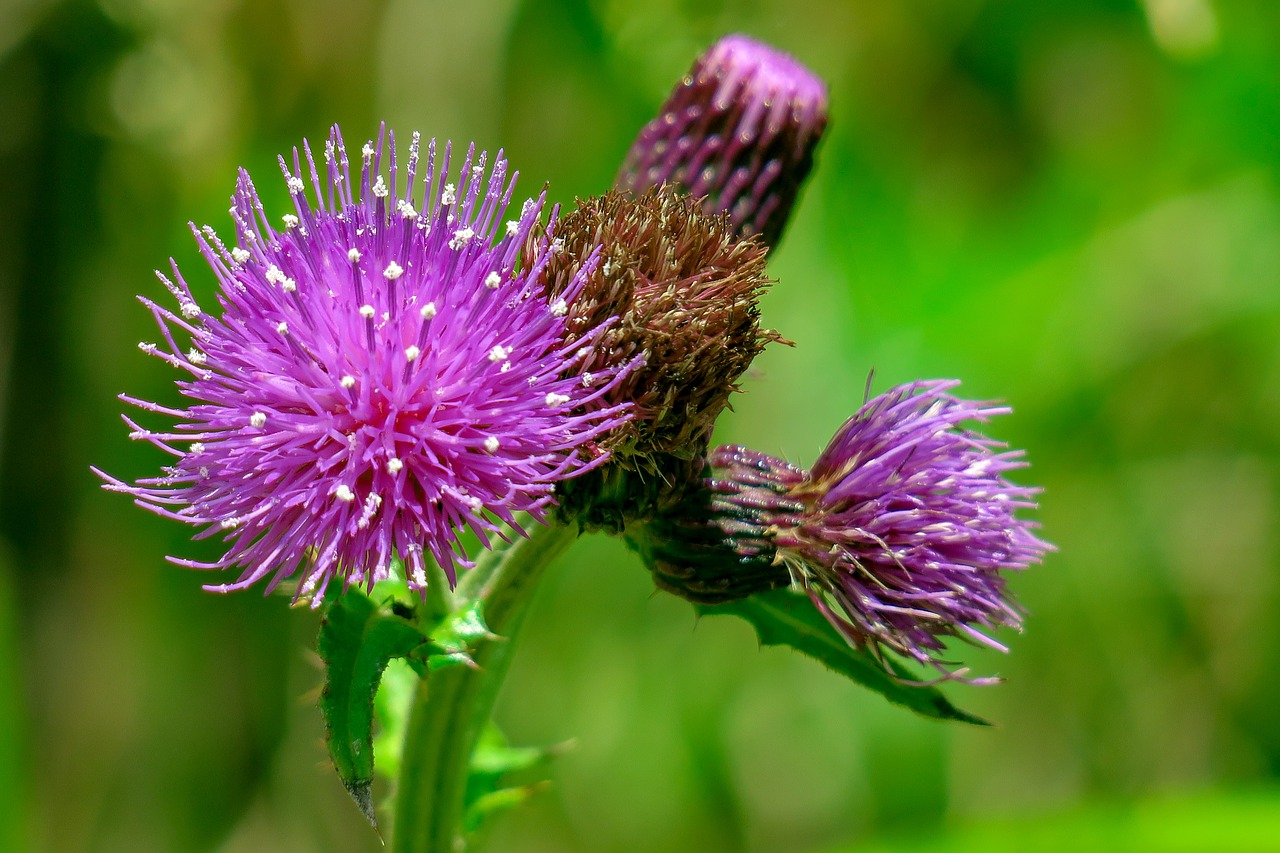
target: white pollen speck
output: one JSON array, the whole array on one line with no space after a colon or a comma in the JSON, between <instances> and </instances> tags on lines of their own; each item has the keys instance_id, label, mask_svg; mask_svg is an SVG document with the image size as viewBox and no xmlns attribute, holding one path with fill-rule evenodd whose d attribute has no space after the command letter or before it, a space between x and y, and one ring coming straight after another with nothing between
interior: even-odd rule
<instances>
[{"instance_id":1,"label":"white pollen speck","mask_svg":"<svg viewBox=\"0 0 1280 853\"><path fill-rule=\"evenodd\" d=\"M230 530L240 526L241 520L236 517L232 517L221 520L220 527L225 530Z\"/></svg>"},{"instance_id":2,"label":"white pollen speck","mask_svg":"<svg viewBox=\"0 0 1280 853\"><path fill-rule=\"evenodd\" d=\"M276 330L280 335L287 335L289 331L287 323L282 321L277 325Z\"/></svg>"},{"instance_id":3,"label":"white pollen speck","mask_svg":"<svg viewBox=\"0 0 1280 853\"><path fill-rule=\"evenodd\" d=\"M515 236L519 232L521 223L517 220L509 220L506 224L506 232L507 236Z\"/></svg>"},{"instance_id":4,"label":"white pollen speck","mask_svg":"<svg viewBox=\"0 0 1280 853\"><path fill-rule=\"evenodd\" d=\"M195 442L190 445L189 451L191 455L198 455L204 452L205 448L204 444L199 442Z\"/></svg>"},{"instance_id":5,"label":"white pollen speck","mask_svg":"<svg viewBox=\"0 0 1280 853\"><path fill-rule=\"evenodd\" d=\"M491 453L496 452L500 446L500 440L495 436L491 435L485 439L484 444L485 449Z\"/></svg>"},{"instance_id":6,"label":"white pollen speck","mask_svg":"<svg viewBox=\"0 0 1280 853\"><path fill-rule=\"evenodd\" d=\"M382 176L379 175L372 188L373 195L379 198L384 198L388 196L389 190Z\"/></svg>"},{"instance_id":7,"label":"white pollen speck","mask_svg":"<svg viewBox=\"0 0 1280 853\"><path fill-rule=\"evenodd\" d=\"M566 302L562 299L557 299L549 308L550 312L555 316L559 317L563 316L567 313L568 309Z\"/></svg>"},{"instance_id":8,"label":"white pollen speck","mask_svg":"<svg viewBox=\"0 0 1280 853\"><path fill-rule=\"evenodd\" d=\"M404 463L399 458L391 457L386 461L386 471L393 475L397 473L403 469Z\"/></svg>"},{"instance_id":9,"label":"white pollen speck","mask_svg":"<svg viewBox=\"0 0 1280 853\"><path fill-rule=\"evenodd\" d=\"M581 347L576 351L575 356L579 358L582 358L590 354L592 351L591 347Z\"/></svg>"},{"instance_id":10,"label":"white pollen speck","mask_svg":"<svg viewBox=\"0 0 1280 853\"><path fill-rule=\"evenodd\" d=\"M343 375L340 380L340 385L345 388L349 389L355 386L356 380L354 376L348 375Z\"/></svg>"},{"instance_id":11,"label":"white pollen speck","mask_svg":"<svg viewBox=\"0 0 1280 853\"><path fill-rule=\"evenodd\" d=\"M236 247L231 250L232 260L239 264L242 264L248 261L251 257L251 253L241 247Z\"/></svg>"},{"instance_id":12,"label":"white pollen speck","mask_svg":"<svg viewBox=\"0 0 1280 853\"><path fill-rule=\"evenodd\" d=\"M266 414L260 411L255 411L251 416L249 420L251 426L255 428L261 428L265 425L267 418Z\"/></svg>"},{"instance_id":13,"label":"white pollen speck","mask_svg":"<svg viewBox=\"0 0 1280 853\"><path fill-rule=\"evenodd\" d=\"M490 289L497 289L501 283L501 276L497 271L489 273L484 282L486 287Z\"/></svg>"},{"instance_id":14,"label":"white pollen speck","mask_svg":"<svg viewBox=\"0 0 1280 853\"><path fill-rule=\"evenodd\" d=\"M602 270L602 274L606 277L611 276L613 268L613 264L611 260L607 260L604 264Z\"/></svg>"},{"instance_id":15,"label":"white pollen speck","mask_svg":"<svg viewBox=\"0 0 1280 853\"><path fill-rule=\"evenodd\" d=\"M284 281L287 277L276 265L272 264L268 268L265 274L265 278L268 283L276 284Z\"/></svg>"},{"instance_id":16,"label":"white pollen speck","mask_svg":"<svg viewBox=\"0 0 1280 853\"><path fill-rule=\"evenodd\" d=\"M397 208L403 218L410 220L417 218L418 213L408 201L402 199L397 203Z\"/></svg>"},{"instance_id":17,"label":"white pollen speck","mask_svg":"<svg viewBox=\"0 0 1280 853\"><path fill-rule=\"evenodd\" d=\"M563 238L556 238L552 240L549 248L549 252L554 255L558 255L564 251L564 242Z\"/></svg>"},{"instance_id":18,"label":"white pollen speck","mask_svg":"<svg viewBox=\"0 0 1280 853\"><path fill-rule=\"evenodd\" d=\"M361 258L361 254L358 249L353 247L348 251L347 255L350 262L357 263Z\"/></svg>"},{"instance_id":19,"label":"white pollen speck","mask_svg":"<svg viewBox=\"0 0 1280 853\"><path fill-rule=\"evenodd\" d=\"M445 186L441 196L441 204L446 206L453 205L456 201L456 188L454 184L450 183Z\"/></svg>"},{"instance_id":20,"label":"white pollen speck","mask_svg":"<svg viewBox=\"0 0 1280 853\"><path fill-rule=\"evenodd\" d=\"M449 245L451 249L457 250L468 244L475 235L475 232L469 226L455 231L453 237L450 241Z\"/></svg>"},{"instance_id":21,"label":"white pollen speck","mask_svg":"<svg viewBox=\"0 0 1280 853\"><path fill-rule=\"evenodd\" d=\"M349 503L355 501L355 493L345 484L341 484L334 490L334 496L340 500Z\"/></svg>"},{"instance_id":22,"label":"white pollen speck","mask_svg":"<svg viewBox=\"0 0 1280 853\"><path fill-rule=\"evenodd\" d=\"M359 312L361 316L367 319L372 319L376 313L374 307L369 304L359 307Z\"/></svg>"},{"instance_id":23,"label":"white pollen speck","mask_svg":"<svg viewBox=\"0 0 1280 853\"><path fill-rule=\"evenodd\" d=\"M287 229L292 229L298 227L300 220L295 214L283 214L282 219Z\"/></svg>"},{"instance_id":24,"label":"white pollen speck","mask_svg":"<svg viewBox=\"0 0 1280 853\"><path fill-rule=\"evenodd\" d=\"M488 354L488 359L492 362L496 363L504 360L510 355L511 349L502 347L501 345L495 345Z\"/></svg>"},{"instance_id":25,"label":"white pollen speck","mask_svg":"<svg viewBox=\"0 0 1280 853\"><path fill-rule=\"evenodd\" d=\"M987 474L991 466L991 460L987 459L981 459L969 465L965 470L964 474L971 477L980 477Z\"/></svg>"},{"instance_id":26,"label":"white pollen speck","mask_svg":"<svg viewBox=\"0 0 1280 853\"><path fill-rule=\"evenodd\" d=\"M584 372L582 376L582 383L584 387L591 387L594 381L593 375L589 372Z\"/></svg>"},{"instance_id":27,"label":"white pollen speck","mask_svg":"<svg viewBox=\"0 0 1280 853\"><path fill-rule=\"evenodd\" d=\"M437 313L437 309L434 302L428 302L421 308L420 312L421 318L428 320L433 318Z\"/></svg>"},{"instance_id":28,"label":"white pollen speck","mask_svg":"<svg viewBox=\"0 0 1280 853\"><path fill-rule=\"evenodd\" d=\"M282 291L291 293L297 290L297 285L295 280L291 278L285 278L280 284Z\"/></svg>"},{"instance_id":29,"label":"white pollen speck","mask_svg":"<svg viewBox=\"0 0 1280 853\"><path fill-rule=\"evenodd\" d=\"M421 350L416 345L412 345L404 350L407 362L413 362L420 356Z\"/></svg>"},{"instance_id":30,"label":"white pollen speck","mask_svg":"<svg viewBox=\"0 0 1280 853\"><path fill-rule=\"evenodd\" d=\"M397 279L403 274L404 270L399 264L394 261L391 261L384 270L383 275L389 281Z\"/></svg>"},{"instance_id":31,"label":"white pollen speck","mask_svg":"<svg viewBox=\"0 0 1280 853\"><path fill-rule=\"evenodd\" d=\"M500 369L500 373L504 373L508 372L511 368L511 363L505 360Z\"/></svg>"},{"instance_id":32,"label":"white pollen speck","mask_svg":"<svg viewBox=\"0 0 1280 853\"><path fill-rule=\"evenodd\" d=\"M198 305L193 302L185 301L180 305L180 312L185 319L192 319L200 314L200 309Z\"/></svg>"},{"instance_id":33,"label":"white pollen speck","mask_svg":"<svg viewBox=\"0 0 1280 853\"><path fill-rule=\"evenodd\" d=\"M366 165L370 163L375 152L371 142L366 142L363 146L361 150L362 157Z\"/></svg>"},{"instance_id":34,"label":"white pollen speck","mask_svg":"<svg viewBox=\"0 0 1280 853\"><path fill-rule=\"evenodd\" d=\"M552 407L559 407L569 402L571 398L569 396L551 392L546 395L545 400L546 405Z\"/></svg>"},{"instance_id":35,"label":"white pollen speck","mask_svg":"<svg viewBox=\"0 0 1280 853\"><path fill-rule=\"evenodd\" d=\"M155 343L145 342L139 342L138 347L141 351L150 354L156 352L157 346Z\"/></svg>"},{"instance_id":36,"label":"white pollen speck","mask_svg":"<svg viewBox=\"0 0 1280 853\"><path fill-rule=\"evenodd\" d=\"M193 348L188 353L188 358L189 362L195 365L202 365L206 363L208 357L202 352Z\"/></svg>"},{"instance_id":37,"label":"white pollen speck","mask_svg":"<svg viewBox=\"0 0 1280 853\"><path fill-rule=\"evenodd\" d=\"M303 192L305 188L305 183L298 177L294 176L288 178L287 185L290 193L298 193Z\"/></svg>"}]
</instances>

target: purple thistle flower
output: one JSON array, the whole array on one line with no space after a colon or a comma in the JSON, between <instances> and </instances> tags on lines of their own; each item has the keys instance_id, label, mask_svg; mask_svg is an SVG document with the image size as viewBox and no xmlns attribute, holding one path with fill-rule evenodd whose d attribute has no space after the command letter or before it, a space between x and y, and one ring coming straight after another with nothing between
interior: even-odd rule
<instances>
[{"instance_id":1,"label":"purple thistle flower","mask_svg":"<svg viewBox=\"0 0 1280 853\"><path fill-rule=\"evenodd\" d=\"M450 146L437 161L435 141L428 144L424 175L415 132L402 177L392 133L364 145L355 189L343 140L335 126L324 149L325 169L318 171L308 144L303 146L314 202L308 197L298 150L280 163L295 207L278 230L270 226L252 181L242 169L233 200L237 245L228 249L208 227L192 231L219 284L217 312L204 311L174 263L173 278L159 277L178 301L177 313L142 298L158 322L164 342L141 348L191 375L177 385L192 403L179 410L121 395L131 405L178 419L171 431L151 432L126 417L133 434L176 458L162 475L130 484L101 473L108 489L131 494L144 508L202 528L197 539L224 534L228 551L212 564L173 559L177 565L208 569L243 569L236 582L205 587L216 592L245 588L271 574L268 590L303 569L297 594L319 602L331 578L368 586L385 576L393 553L404 559L412 588L426 585L424 549L455 581L455 563L470 566L457 535L467 526L486 544L523 510L541 522L558 481L593 469L608 458L593 440L629 419L628 406L602 402L628 367L581 372L595 331L567 343L566 314L596 260L552 304L541 284L541 261L530 265L520 254L539 226L543 198L526 201L517 219L502 221L515 184L500 151L486 180L486 154L469 149L455 184L450 182Z\"/></svg>"},{"instance_id":2,"label":"purple thistle flower","mask_svg":"<svg viewBox=\"0 0 1280 853\"><path fill-rule=\"evenodd\" d=\"M704 201L703 208L706 213L727 212L735 229L744 235L759 234L767 245L776 246L802 183L813 166L813 152L827 123L827 91L823 82L795 59L765 44L741 35L726 35L696 60L688 75L674 89L656 117L640 132L627 156L614 186L637 193L668 183Z\"/></svg>"},{"instance_id":3,"label":"purple thistle flower","mask_svg":"<svg viewBox=\"0 0 1280 853\"><path fill-rule=\"evenodd\" d=\"M1034 507L1035 489L1011 484L1004 475L1026 465L1021 454L961 426L1009 412L1007 408L961 400L948 393L956 381L932 381L900 386L869 401L842 427L810 471L742 447L720 447L713 452L701 510L657 529L654 543L643 543L660 585L698 601L716 601L782 585L786 572L852 645L867 648L880 659L884 648L937 669L948 678L961 678L966 670L950 671L943 638L953 636L1005 651L988 633L999 626L1021 628L1021 613L1007 596L1004 570L1021 570L1039 562L1052 547L1034 535L1035 524L1016 517L1018 509ZM719 533L721 548L709 547L708 527ZM982 684L992 679L963 679Z\"/></svg>"}]
</instances>

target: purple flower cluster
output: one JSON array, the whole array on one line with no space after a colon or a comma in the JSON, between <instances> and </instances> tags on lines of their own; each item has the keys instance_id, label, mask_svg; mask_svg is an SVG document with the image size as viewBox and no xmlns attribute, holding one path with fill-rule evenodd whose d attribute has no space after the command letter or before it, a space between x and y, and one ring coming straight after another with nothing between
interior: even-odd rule
<instances>
[{"instance_id":1,"label":"purple flower cluster","mask_svg":"<svg viewBox=\"0 0 1280 853\"><path fill-rule=\"evenodd\" d=\"M1017 517L1018 510L1034 507L1036 489L1014 485L1005 475L1026 465L1021 455L963 426L1009 412L1008 408L962 400L949 393L955 381L932 381L899 386L869 401L841 428L809 471L742 447L720 447L710 455L711 519L744 569L763 562L789 572L792 583L807 592L817 608L855 646L867 648L879 658L885 648L942 671L947 677L963 677L964 670L950 671L944 639L953 636L1005 651L989 632L998 627L1021 627L1020 613L1007 597L1005 571L1023 569L1040 561L1051 547L1034 535L1035 524Z\"/></svg>"},{"instance_id":2,"label":"purple flower cluster","mask_svg":"<svg viewBox=\"0 0 1280 853\"><path fill-rule=\"evenodd\" d=\"M424 164L416 133L401 171L393 134L383 134L360 151L361 167L353 173L336 127L324 148L322 170L304 143L305 176L297 149L281 165L294 206L277 227L270 225L250 178L242 170L232 204L237 245L225 246L211 229L195 230L201 252L218 279L217 310L206 311L177 269L161 279L177 300L176 312L143 298L159 324L162 341L141 348L190 375L178 387L191 402L180 410L125 396L127 403L179 421L167 431L149 431L126 418L133 434L175 457L162 475L130 484L102 473L108 488L129 494L149 510L203 528L198 537L224 536L229 546L213 563L173 560L194 568L243 570L235 582L206 587L218 591L241 589L271 575L269 588L301 571L299 593L319 602L330 579L368 585L385 576L394 553L404 559L412 587L426 585L424 549L454 578L454 563L469 564L458 533L468 527L485 542L524 511L541 521L558 481L590 470L608 459L594 440L629 419L628 405L603 399L628 370L627 364L586 373L581 366L600 327L566 336L567 312L597 260L588 257L578 277L552 299L538 282L551 249L539 223L543 199L525 201L517 217L504 221L514 182L500 153L490 168L470 149L455 179L450 174L450 149L428 144Z\"/></svg>"}]
</instances>

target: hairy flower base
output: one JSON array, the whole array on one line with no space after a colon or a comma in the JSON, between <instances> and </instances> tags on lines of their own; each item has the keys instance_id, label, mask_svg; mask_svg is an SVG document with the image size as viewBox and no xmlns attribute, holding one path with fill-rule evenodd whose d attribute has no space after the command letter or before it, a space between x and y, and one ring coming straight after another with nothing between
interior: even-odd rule
<instances>
[{"instance_id":1,"label":"hairy flower base","mask_svg":"<svg viewBox=\"0 0 1280 853\"><path fill-rule=\"evenodd\" d=\"M701 501L683 504L682 514L647 527L640 550L648 556L659 584L696 601L720 600L781 585L781 574L808 593L815 605L853 645L867 648L878 657L888 650L939 670L945 677L964 677L946 658L946 638L955 637L1005 651L989 633L997 627L1021 627L1021 615L1006 593L1005 570L1020 570L1040 561L1050 546L1033 535L1034 524L1016 517L1018 509L1034 507L1036 489L1010 484L1005 473L1026 466L1021 455L961 426L970 421L983 422L1009 409L961 400L947 393L957 382L939 381L900 386L868 402L841 429L810 471L741 447L720 447L709 456L710 470Z\"/></svg>"},{"instance_id":2,"label":"hairy flower base","mask_svg":"<svg viewBox=\"0 0 1280 853\"><path fill-rule=\"evenodd\" d=\"M457 537L465 526L486 542L522 510L541 521L558 482L602 464L609 455L594 442L629 418L625 401L605 402L630 365L581 367L601 326L568 337L564 305L572 305L597 262L591 254L551 302L541 282L543 260L529 265L520 255L537 227L543 200L526 201L517 219L502 221L514 186L500 153L486 179L486 155L469 151L455 183L450 181L448 146L439 159L433 141L422 164L416 133L402 174L392 134L363 146L362 167L353 175L342 138L335 127L324 149L325 167L319 171L305 142L311 200L297 149L281 165L295 209L272 228L247 173L241 172L231 211L238 245L228 249L209 228L194 231L202 253L218 279L218 311L205 312L175 265L172 278L159 276L179 303L177 313L143 298L160 325L163 341L141 348L191 375L177 386L193 403L181 410L123 396L144 410L178 419L171 431L150 432L126 417L134 438L147 441L176 458L161 476L129 484L104 474L109 489L125 492L153 511L204 528L197 538L222 535L228 544L224 557L212 563L173 560L180 565L212 569L243 568L236 582L207 587L219 591L244 588L271 574L270 587L302 570L299 592L319 600L332 577L368 586L385 575L394 552L404 558L413 587L425 585L425 550L454 578L454 562L469 565Z\"/></svg>"}]
</instances>

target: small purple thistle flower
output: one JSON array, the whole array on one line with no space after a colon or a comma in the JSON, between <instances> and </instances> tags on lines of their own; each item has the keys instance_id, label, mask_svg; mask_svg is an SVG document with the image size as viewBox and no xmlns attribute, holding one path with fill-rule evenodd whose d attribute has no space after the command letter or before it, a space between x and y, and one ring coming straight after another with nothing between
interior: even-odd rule
<instances>
[{"instance_id":1,"label":"small purple thistle flower","mask_svg":"<svg viewBox=\"0 0 1280 853\"><path fill-rule=\"evenodd\" d=\"M743 235L760 234L766 245L776 246L804 179L813 166L813 152L827 124L827 91L823 82L795 59L765 44L738 34L721 38L698 59L655 117L639 134L627 156L614 187L638 193L668 183L704 201L703 210L708 213L728 212L733 226Z\"/></svg>"},{"instance_id":2,"label":"small purple thistle flower","mask_svg":"<svg viewBox=\"0 0 1280 853\"><path fill-rule=\"evenodd\" d=\"M228 249L209 227L192 231L219 284L217 313L203 310L174 263L173 278L158 276L178 301L177 313L142 298L157 320L164 343L141 348L191 375L177 386L193 403L179 410L121 395L126 403L179 420L170 431L152 433L125 417L134 438L147 441L177 459L162 475L129 484L100 472L110 490L125 492L156 513L204 528L196 538L225 534L228 551L213 564L174 559L175 564L202 569L243 568L237 581L205 588L226 591L245 588L271 574L268 590L303 568L297 594L319 603L331 578L368 586L386 576L393 553L404 559L412 588L426 586L425 550L455 582L455 563L470 566L457 536L465 525L486 544L522 511L542 521L558 481L590 470L608 459L593 440L629 419L628 406L602 402L628 367L593 371L590 383L580 373L594 330L567 343L564 303L571 305L596 262L594 258L552 306L540 283L542 262L528 263L520 254L539 226L544 197L525 202L517 219L502 222L515 182L500 151L486 180L486 154L469 149L456 183L450 183L450 146L438 161L435 141L429 142L421 192L418 134L414 134L402 178L392 133L364 145L355 192L343 139L335 126L324 149L325 169L318 172L309 145L303 145L314 201L309 199L297 148L281 165L295 207L278 230L270 226L251 179L242 169L233 200L237 245Z\"/></svg>"},{"instance_id":3,"label":"small purple thistle flower","mask_svg":"<svg viewBox=\"0 0 1280 853\"><path fill-rule=\"evenodd\" d=\"M953 636L1006 651L988 632L999 627L1021 628L1021 613L1006 595L1005 570L1022 570L1040 561L1052 547L1034 535L1035 523L1017 518L1018 509L1033 507L1037 489L1013 485L1004 475L1026 465L1020 451L1000 450L1002 445L961 426L1010 412L1008 408L962 400L948 393L956 381L929 381L899 386L867 402L840 430L810 471L743 447L729 446L713 450L703 509L662 525L641 548L649 554L659 585L698 601L713 602L780 585L778 572L789 572L792 583L806 590L815 605L852 645L867 648L880 659L885 648L938 670L946 677L986 684L993 679L965 679L943 659L944 637ZM708 546L707 529L715 528L732 560Z\"/></svg>"}]
</instances>

